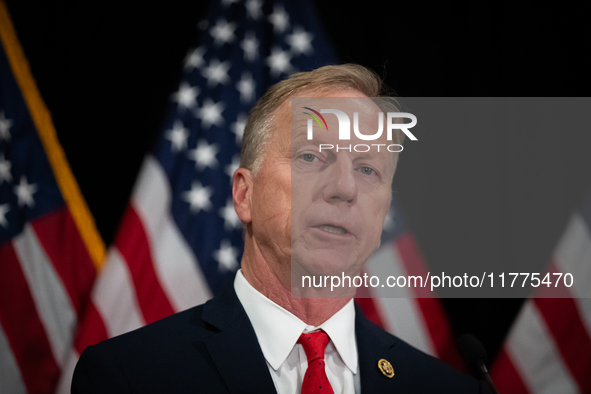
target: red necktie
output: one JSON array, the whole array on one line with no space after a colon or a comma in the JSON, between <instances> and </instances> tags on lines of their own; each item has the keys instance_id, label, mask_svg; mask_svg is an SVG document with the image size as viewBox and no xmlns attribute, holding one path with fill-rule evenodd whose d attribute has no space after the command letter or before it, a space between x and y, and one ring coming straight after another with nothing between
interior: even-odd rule
<instances>
[{"instance_id":1,"label":"red necktie","mask_svg":"<svg viewBox=\"0 0 591 394\"><path fill-rule=\"evenodd\" d=\"M302 345L307 356L308 366L303 381L301 394L335 394L329 382L325 370L324 353L330 339L324 331L319 331L306 334L301 334L297 343Z\"/></svg>"}]
</instances>

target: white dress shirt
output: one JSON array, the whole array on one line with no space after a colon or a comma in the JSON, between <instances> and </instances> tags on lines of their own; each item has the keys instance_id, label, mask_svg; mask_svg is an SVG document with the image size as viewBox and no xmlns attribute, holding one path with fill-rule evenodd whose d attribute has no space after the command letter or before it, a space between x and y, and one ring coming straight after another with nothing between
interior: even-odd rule
<instances>
[{"instance_id":1,"label":"white dress shirt","mask_svg":"<svg viewBox=\"0 0 591 394\"><path fill-rule=\"evenodd\" d=\"M258 292L245 278L240 269L236 275L234 286L236 293L252 324L273 381L278 394L300 394L302 383L308 364L306 355L302 346L296 343L299 338L300 334L323 329L331 339L325 351L325 360L326 372L335 394L360 394L360 383L358 365L358 355L355 334L355 311L352 299L345 306L326 321L317 327L307 325L297 317Z\"/></svg>"}]
</instances>

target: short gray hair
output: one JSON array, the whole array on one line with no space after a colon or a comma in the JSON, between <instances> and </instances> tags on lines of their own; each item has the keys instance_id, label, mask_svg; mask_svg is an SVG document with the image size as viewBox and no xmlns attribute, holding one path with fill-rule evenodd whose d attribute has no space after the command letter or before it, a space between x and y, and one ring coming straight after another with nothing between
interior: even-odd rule
<instances>
[{"instance_id":1,"label":"short gray hair","mask_svg":"<svg viewBox=\"0 0 591 394\"><path fill-rule=\"evenodd\" d=\"M328 93L336 88L356 90L368 97L389 97L394 93L383 82L379 75L372 70L357 64L343 64L326 66L307 72L296 73L269 88L251 111L246 121L243 137L241 154L240 167L248 169L256 174L260 166L265 148L271 134L271 125L273 124L275 111L286 100L296 94L305 91L314 94Z\"/></svg>"}]
</instances>

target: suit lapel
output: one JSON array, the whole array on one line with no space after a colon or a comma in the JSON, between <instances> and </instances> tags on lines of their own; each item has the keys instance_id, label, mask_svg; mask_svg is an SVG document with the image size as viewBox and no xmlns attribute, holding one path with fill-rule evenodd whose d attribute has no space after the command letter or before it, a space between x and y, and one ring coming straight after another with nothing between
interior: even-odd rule
<instances>
[{"instance_id":1,"label":"suit lapel","mask_svg":"<svg viewBox=\"0 0 591 394\"><path fill-rule=\"evenodd\" d=\"M275 387L251 323L238 299L232 285L223 294L209 301L204 307L203 320L221 331L203 340L205 345L230 392L234 394L241 393L276 393ZM387 392L409 392L409 373L402 357L396 351L396 339L366 319L360 308L356 304L356 335L358 348L361 389L362 393ZM387 378L378 367L378 362L381 358L390 362L394 370L394 377Z\"/></svg>"},{"instance_id":2,"label":"suit lapel","mask_svg":"<svg viewBox=\"0 0 591 394\"><path fill-rule=\"evenodd\" d=\"M276 393L275 387L252 325L247 315L239 301L232 286L222 294L205 304L203 314L203 320L221 331L209 337L204 340L205 345L231 393Z\"/></svg>"},{"instance_id":3,"label":"suit lapel","mask_svg":"<svg viewBox=\"0 0 591 394\"><path fill-rule=\"evenodd\" d=\"M358 305L356 303L356 335L359 357L359 364L361 387L361 393L371 393L394 392L401 393L408 392L408 376L404 362L396 352L396 339L366 319ZM378 368L378 362L382 359L387 360L392 366L394 370L394 376L389 378Z\"/></svg>"}]
</instances>

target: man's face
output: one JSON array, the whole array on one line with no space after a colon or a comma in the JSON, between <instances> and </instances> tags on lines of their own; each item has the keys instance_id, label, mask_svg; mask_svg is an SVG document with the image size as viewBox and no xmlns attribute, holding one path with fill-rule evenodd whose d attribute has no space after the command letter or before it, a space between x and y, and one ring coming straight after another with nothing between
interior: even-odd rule
<instances>
[{"instance_id":1,"label":"man's face","mask_svg":"<svg viewBox=\"0 0 591 394\"><path fill-rule=\"evenodd\" d=\"M354 121L353 112L358 112L359 129L365 134L374 134L378 129L379 109L369 98L348 91L335 93L336 98L318 98L311 100L316 111L323 109L338 109L348 114L351 124L351 140L339 140L339 124L335 114L323 114L329 128L322 130L318 127L314 129L312 141L308 139L307 126L309 116L300 113L309 111L299 108L304 101L297 99L292 101L292 137L291 150L292 198L291 202L292 224L292 262L294 269L301 268L300 272L312 275L357 275L371 254L379 245L384 218L389 209L391 197L391 183L397 154L386 151L386 132L380 140L370 141L358 139L353 131ZM385 144L379 151L374 144ZM335 147L320 150L321 145ZM336 151L337 146L347 148ZM357 145L359 152L354 151Z\"/></svg>"},{"instance_id":2,"label":"man's face","mask_svg":"<svg viewBox=\"0 0 591 394\"><path fill-rule=\"evenodd\" d=\"M355 135L351 124L351 141L338 141L338 124L336 116L330 114L324 115L330 132L315 130L313 140L307 140L307 115L295 116L305 110L294 109L291 113L289 100L276 111L274 126L259 173L255 176L252 200L252 227L261 253L273 270L284 278L288 278L292 267L302 273L317 275L357 275L368 258L379 245L383 222L389 208L391 196L391 182L395 166L396 154L388 152L384 147L364 152L331 149L319 152L319 144L343 145L372 144L389 144L384 135L379 141L361 141ZM353 108L360 112L359 127L366 135L377 131L379 109L367 99L350 102L349 108L344 108L353 123ZM335 91L327 97L365 97L354 91ZM323 99L316 98L314 102L321 103Z\"/></svg>"}]
</instances>

